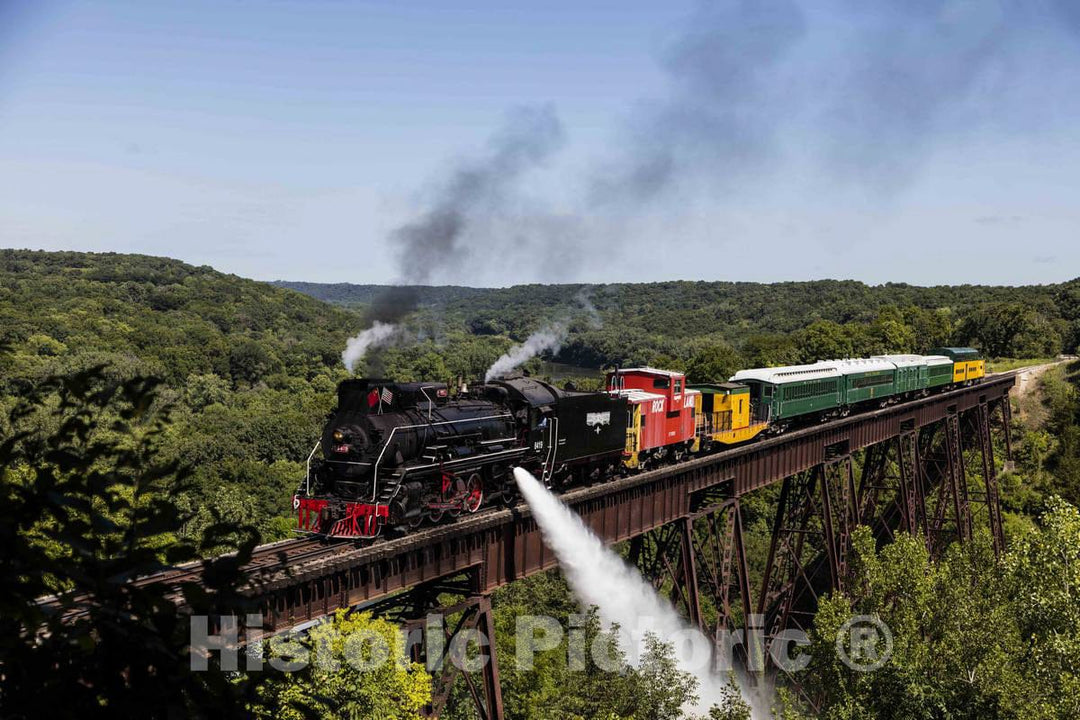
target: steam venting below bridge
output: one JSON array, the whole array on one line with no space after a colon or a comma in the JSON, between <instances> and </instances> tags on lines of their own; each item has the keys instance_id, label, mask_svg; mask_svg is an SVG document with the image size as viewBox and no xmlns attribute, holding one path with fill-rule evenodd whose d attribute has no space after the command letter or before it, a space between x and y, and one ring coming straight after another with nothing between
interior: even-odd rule
<instances>
[{"instance_id":1,"label":"steam venting below bridge","mask_svg":"<svg viewBox=\"0 0 1080 720\"><path fill-rule=\"evenodd\" d=\"M646 635L651 634L663 642L672 644L679 669L696 677L699 681L697 705L685 711L706 715L714 704L723 707L730 692L729 682L711 672L711 642L696 628L690 627L675 610L636 570L610 549L567 507L528 472L520 467L514 470L515 480L522 495L527 502L542 533L545 543L556 555L561 569L577 599L586 607L595 606L605 629L617 624L623 637L636 638L642 645ZM628 662L636 666L640 658L639 647L625 647ZM767 716L755 710L754 720Z\"/></svg>"}]
</instances>

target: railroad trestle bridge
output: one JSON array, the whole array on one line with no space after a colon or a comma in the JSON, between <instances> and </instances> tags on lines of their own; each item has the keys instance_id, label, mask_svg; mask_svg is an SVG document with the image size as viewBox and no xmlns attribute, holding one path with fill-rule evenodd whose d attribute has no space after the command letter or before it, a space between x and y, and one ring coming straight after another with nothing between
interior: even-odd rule
<instances>
[{"instance_id":1,"label":"railroad trestle bridge","mask_svg":"<svg viewBox=\"0 0 1080 720\"><path fill-rule=\"evenodd\" d=\"M999 553L1004 545L992 432L1001 432L1006 455L1011 459L1009 392L1016 378L1012 373L990 376L979 384L817 425L715 454L565 493L562 498L606 544L629 541L628 557L690 620L716 641L724 631L744 630L746 638L762 637L765 644L745 642L741 657L751 669L766 667L772 647L786 629L808 630L820 594L845 587L851 534L857 525L868 525L881 543L903 530L920 536L935 556L948 542L969 540L979 526L987 528ZM261 608L265 633L278 633L326 617L339 609L361 607L395 620L422 635L426 612L439 611L457 618L438 645L446 648L455 632L478 627L492 637L491 591L523 577L557 566L526 506L495 510L364 547L333 545L315 549L312 540L289 541L262 560L245 591ZM749 495L770 492L769 546L763 562L750 563L743 534ZM488 646L481 677L465 675L465 682L482 718L502 717L497 657ZM414 644L414 657L439 670L431 712L437 715L447 698L457 670L443 658L423 658L423 644ZM447 596L458 596L452 607L445 607ZM307 545L295 553L290 543Z\"/></svg>"}]
</instances>

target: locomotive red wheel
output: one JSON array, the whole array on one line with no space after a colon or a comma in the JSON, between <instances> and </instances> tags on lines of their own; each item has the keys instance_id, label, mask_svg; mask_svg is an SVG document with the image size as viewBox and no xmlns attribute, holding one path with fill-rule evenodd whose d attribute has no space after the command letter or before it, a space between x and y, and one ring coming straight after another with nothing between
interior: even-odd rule
<instances>
[{"instance_id":1,"label":"locomotive red wheel","mask_svg":"<svg viewBox=\"0 0 1080 720\"><path fill-rule=\"evenodd\" d=\"M463 500L464 510L469 513L475 513L481 506L484 498L483 483L481 476L477 473L473 473L468 479L466 486L466 494Z\"/></svg>"}]
</instances>

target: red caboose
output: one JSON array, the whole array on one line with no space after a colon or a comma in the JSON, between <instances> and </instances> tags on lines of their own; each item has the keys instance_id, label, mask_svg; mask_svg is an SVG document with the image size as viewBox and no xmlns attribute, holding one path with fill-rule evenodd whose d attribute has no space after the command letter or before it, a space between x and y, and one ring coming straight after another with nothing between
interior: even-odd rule
<instances>
[{"instance_id":1,"label":"red caboose","mask_svg":"<svg viewBox=\"0 0 1080 720\"><path fill-rule=\"evenodd\" d=\"M626 398L632 410L628 420L627 445L624 455L627 467L635 467L650 459L661 459L671 454L679 456L693 449L696 438L695 397L699 392L695 390L687 390L683 373L647 368L631 368L608 373L607 384L609 390Z\"/></svg>"}]
</instances>

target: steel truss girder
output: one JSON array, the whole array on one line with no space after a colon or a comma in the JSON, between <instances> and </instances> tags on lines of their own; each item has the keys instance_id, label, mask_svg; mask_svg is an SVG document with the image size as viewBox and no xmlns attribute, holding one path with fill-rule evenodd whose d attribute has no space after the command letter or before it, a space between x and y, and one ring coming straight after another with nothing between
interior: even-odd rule
<instances>
[{"instance_id":1,"label":"steel truss girder","mask_svg":"<svg viewBox=\"0 0 1080 720\"><path fill-rule=\"evenodd\" d=\"M739 644L741 661L750 669L762 667L761 648L754 643L753 606L740 507L738 499L727 499L692 513L645 535L631 539L629 558L659 591L666 589L670 600L689 620L713 641L715 650L719 652L726 633L741 631L744 642ZM716 620L709 624L704 616L701 599L703 590L716 606Z\"/></svg>"},{"instance_id":2,"label":"steel truss girder","mask_svg":"<svg viewBox=\"0 0 1080 720\"><path fill-rule=\"evenodd\" d=\"M830 567L831 587L839 591L844 589L848 568L847 563L851 534L858 523L858 508L852 459L850 455L845 455L840 458L826 463L818 468L820 488L820 506L827 557Z\"/></svg>"},{"instance_id":3,"label":"steel truss girder","mask_svg":"<svg viewBox=\"0 0 1080 720\"><path fill-rule=\"evenodd\" d=\"M897 439L897 462L899 469L899 478L902 497L903 529L913 535L918 535L926 525L925 500L923 493L923 479L919 453L918 433L914 431L902 433Z\"/></svg>"},{"instance_id":4,"label":"steel truss girder","mask_svg":"<svg viewBox=\"0 0 1080 720\"><path fill-rule=\"evenodd\" d=\"M474 572L463 576L426 584L362 609L400 624L407 635L407 649L411 660L425 665L434 678L431 703L423 710L426 717L438 717L442 712L458 678L463 680L477 716L482 720L502 720L504 715L497 657L495 650L495 631L490 596L475 593L477 580ZM458 666L453 655L456 647L464 647L454 640L477 630L488 640L478 648L478 658L482 664L479 682ZM428 625L429 613L437 613L443 617L437 627ZM448 605L443 601L448 595L463 597L461 601ZM437 630L441 636L434 644L428 634ZM426 654L433 645L438 651L438 657L430 657Z\"/></svg>"},{"instance_id":5,"label":"steel truss girder","mask_svg":"<svg viewBox=\"0 0 1080 720\"><path fill-rule=\"evenodd\" d=\"M1011 403L1009 397L1006 396L998 401L1001 409L1003 434L1005 443L1006 459L1010 462L1014 461L1013 460L1011 429L1012 420Z\"/></svg>"},{"instance_id":6,"label":"steel truss girder","mask_svg":"<svg viewBox=\"0 0 1080 720\"><path fill-rule=\"evenodd\" d=\"M972 411L975 415L975 425L978 442L978 447L982 464L983 478L988 519L995 554L999 556L1004 550L1004 538L1000 502L991 432L991 410L988 403L982 402ZM1005 397L1004 404L1009 401Z\"/></svg>"},{"instance_id":7,"label":"steel truss girder","mask_svg":"<svg viewBox=\"0 0 1080 720\"><path fill-rule=\"evenodd\" d=\"M679 511L667 524L630 540L631 556L659 587L667 586L675 601L698 626L713 632L740 627L753 638L753 615L766 615L767 641L789 626L807 627L821 589L843 587L851 533L856 525L873 523L882 542L899 526L925 535L947 533L946 523L955 522L959 539L970 538L973 524L972 504L986 505L997 552L1004 547L991 429L999 404L1007 457L1011 454L1010 409L1006 395L966 406L932 425L919 421L915 427L874 444L863 443L861 475L856 491L851 456L838 457L783 479L761 590L755 604L751 591L738 497L723 500L697 513L679 499L689 496L673 490L645 508L657 512ZM501 567L471 556L470 563L481 563L486 574L482 583L475 579L417 588L379 604L382 612L405 620L413 629L422 610L439 608L439 594L452 593L468 599L456 609L462 621L446 631L449 638L468 628L491 628L490 601L481 595L497 583L490 575ZM464 677L482 717L502 717L497 663L492 651L483 683ZM308 602L306 617L315 616L316 603L330 608L355 603L343 581ZM976 450L980 455L985 493L970 492L966 466ZM454 680L441 677L431 710L439 710ZM502 567L513 578L527 565L509 551ZM739 495L761 485L736 478L724 493ZM763 661L765 648L749 643L747 666L753 668ZM716 623L705 617L701 592L717 600ZM901 430L910 421L899 418ZM382 573L371 575L381 583Z\"/></svg>"},{"instance_id":8,"label":"steel truss girder","mask_svg":"<svg viewBox=\"0 0 1080 720\"><path fill-rule=\"evenodd\" d=\"M851 533L858 524L872 525L880 542L889 541L897 528L922 537L931 553L938 554L951 536L966 542L974 533L967 477L963 419L968 419L982 459L986 503L996 552L1003 548L1000 508L990 432L991 408L984 403L963 415L951 413L939 423L903 433L889 442L869 446L863 455L861 476L856 489L852 457L843 456L784 480L776 510L757 609L766 619L766 642L779 638L783 630L793 627L808 630L802 617L811 617L821 591L844 590ZM1009 422L1004 398L1002 414L1003 425Z\"/></svg>"},{"instance_id":9,"label":"steel truss girder","mask_svg":"<svg viewBox=\"0 0 1080 720\"><path fill-rule=\"evenodd\" d=\"M825 476L820 466L809 471L784 479L772 526L772 534L757 609L758 615L764 618L767 650L771 650L771 644L790 626L808 632L812 614L804 609L806 605L816 606L818 599L817 588L821 586L816 577L821 570L820 555L824 552L828 558L827 548L829 531L822 528L822 518L817 518L819 481ZM832 562L830 561L830 582L832 578Z\"/></svg>"}]
</instances>

